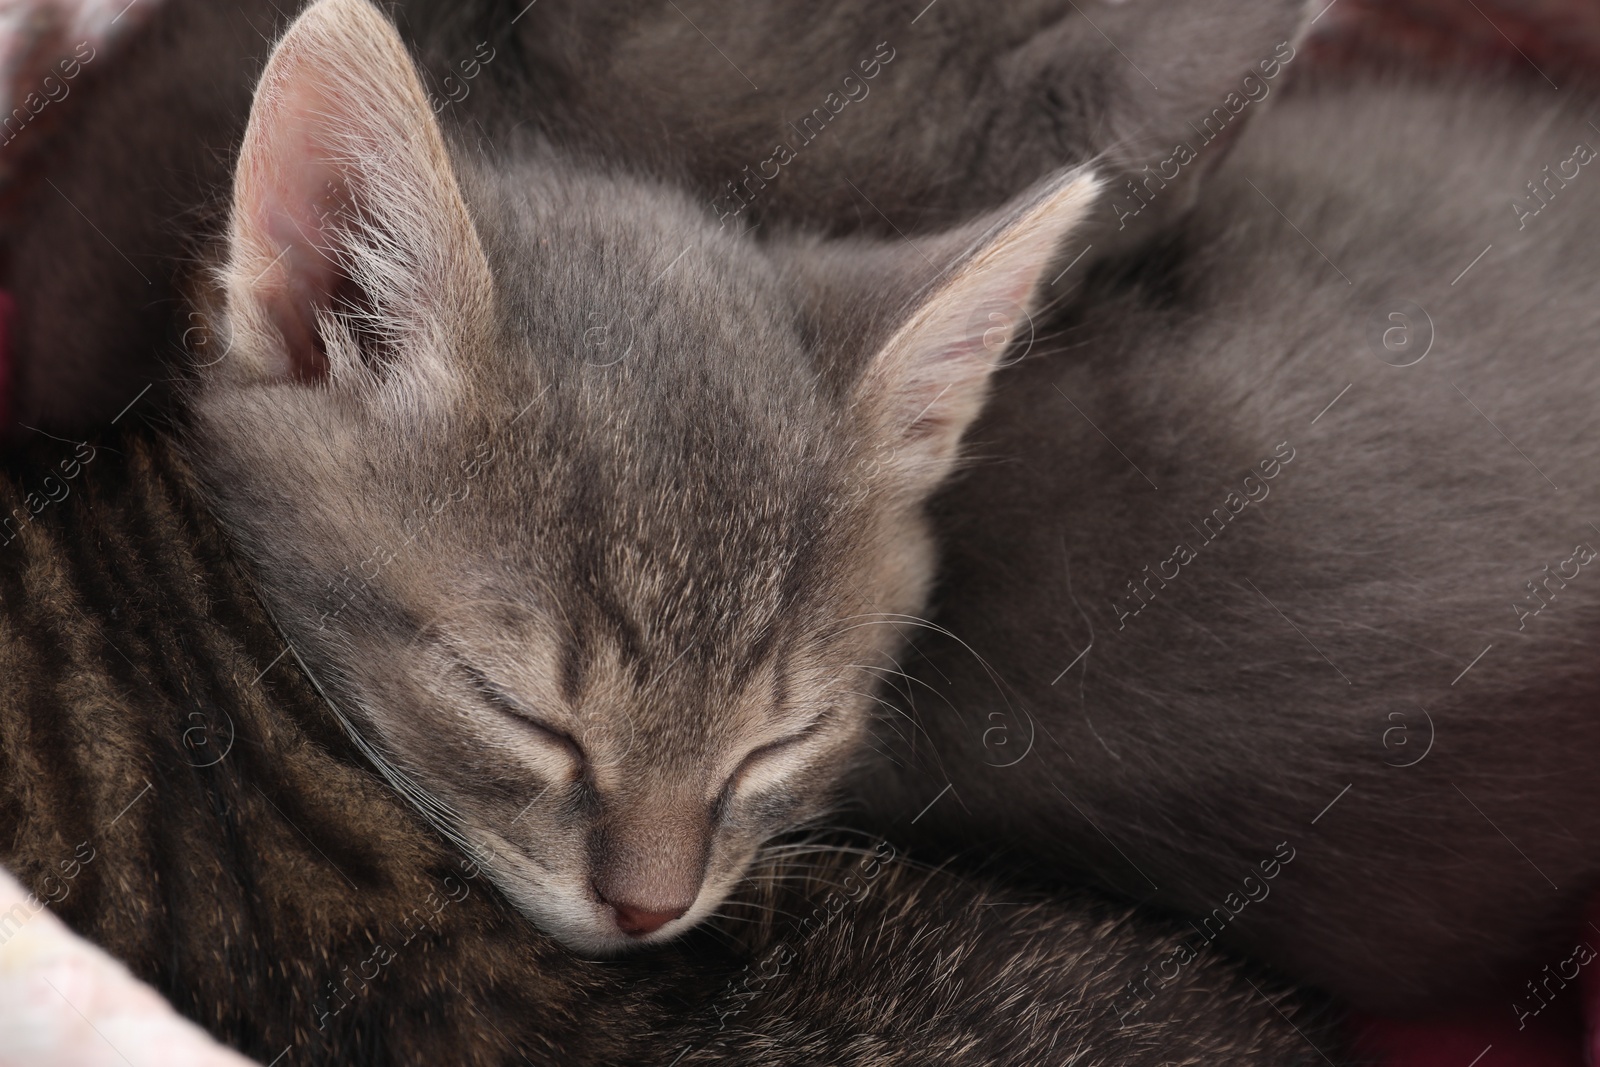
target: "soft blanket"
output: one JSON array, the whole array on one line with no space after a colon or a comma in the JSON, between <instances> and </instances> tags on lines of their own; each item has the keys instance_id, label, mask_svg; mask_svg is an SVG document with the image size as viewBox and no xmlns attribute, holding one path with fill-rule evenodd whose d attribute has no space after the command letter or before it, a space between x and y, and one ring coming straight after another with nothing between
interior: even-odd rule
<instances>
[{"instance_id":1,"label":"soft blanket","mask_svg":"<svg viewBox=\"0 0 1600 1067\"><path fill-rule=\"evenodd\" d=\"M251 1062L217 1044L197 1026L179 1017L157 993L132 977L120 963L70 932L50 911L47 901L22 888L12 876L0 869L0 1067L202 1067L251 1067ZM46 895L70 889L70 882L57 878Z\"/></svg>"}]
</instances>

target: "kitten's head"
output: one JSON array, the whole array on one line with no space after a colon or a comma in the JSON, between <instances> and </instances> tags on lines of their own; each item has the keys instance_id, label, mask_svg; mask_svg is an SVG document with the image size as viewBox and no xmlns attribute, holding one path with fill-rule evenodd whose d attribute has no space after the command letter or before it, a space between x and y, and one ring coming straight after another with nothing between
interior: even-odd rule
<instances>
[{"instance_id":1,"label":"kitten's head","mask_svg":"<svg viewBox=\"0 0 1600 1067\"><path fill-rule=\"evenodd\" d=\"M226 262L219 267L195 394L190 450L221 516L255 567L264 596L293 648L387 777L446 832L481 853L496 884L539 925L573 947L601 952L674 935L715 909L767 837L819 816L867 721L876 672L890 666L903 623L920 612L932 564L921 504L953 464L960 435L983 401L987 377L1059 242L1093 196L1088 176L1062 178L1002 217L914 248L792 242L761 246L727 235L680 197L638 181L577 172L539 144L449 152L400 40L366 0L320 0L285 35L262 78L238 168Z\"/></svg>"}]
</instances>

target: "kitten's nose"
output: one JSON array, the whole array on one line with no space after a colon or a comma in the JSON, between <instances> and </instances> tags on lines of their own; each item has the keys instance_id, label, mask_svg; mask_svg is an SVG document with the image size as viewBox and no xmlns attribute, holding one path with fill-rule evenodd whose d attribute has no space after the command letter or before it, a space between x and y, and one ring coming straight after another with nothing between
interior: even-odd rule
<instances>
[{"instance_id":1,"label":"kitten's nose","mask_svg":"<svg viewBox=\"0 0 1600 1067\"><path fill-rule=\"evenodd\" d=\"M642 800L618 807L591 842L592 888L600 903L608 906L617 929L632 938L645 938L688 913L700 895L706 872L711 833L708 804L691 803L674 796L645 792Z\"/></svg>"},{"instance_id":2,"label":"kitten's nose","mask_svg":"<svg viewBox=\"0 0 1600 1067\"><path fill-rule=\"evenodd\" d=\"M651 910L631 904L606 901L613 913L615 922L621 931L633 937L642 937L655 932L670 922L684 915L688 911L688 906L664 911Z\"/></svg>"}]
</instances>

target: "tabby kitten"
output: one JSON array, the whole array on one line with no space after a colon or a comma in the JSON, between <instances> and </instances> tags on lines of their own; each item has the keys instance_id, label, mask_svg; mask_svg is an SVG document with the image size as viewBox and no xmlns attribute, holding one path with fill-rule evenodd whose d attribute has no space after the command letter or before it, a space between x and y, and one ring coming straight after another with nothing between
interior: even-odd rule
<instances>
[{"instance_id":1,"label":"tabby kitten","mask_svg":"<svg viewBox=\"0 0 1600 1067\"><path fill-rule=\"evenodd\" d=\"M1192 176L1222 157L1224 146L1210 148L1171 185L1150 173L1195 126L1238 125L1263 106L1253 102L1233 121L1223 104L1278 91L1260 70L1293 41L1302 5L1295 0L1218 0L1180 5L1036 2L995 5L963 0L888 5L753 5L714 0L685 3L405 0L391 6L424 63L431 103L443 124L468 139L508 137L517 126L537 128L608 170L619 166L681 183L731 230L766 223L896 234L945 230L1002 205L1061 167L1098 160L1121 199L1163 187L1125 229L1130 235L1186 203ZM222 227L209 208L224 197L256 81L272 40L299 5L273 0L163 0L141 27L86 69L60 110L62 135L44 147L31 130L2 151L32 154L40 176L0 231L0 281L18 300L16 422L60 433L103 424L152 380L158 397L170 375L151 358L163 341L196 329L178 289L204 238ZM1109 201L1085 223L1086 264L1127 235ZM754 91L723 59L730 50L762 88ZM779 140L797 155L771 176Z\"/></svg>"},{"instance_id":2,"label":"tabby kitten","mask_svg":"<svg viewBox=\"0 0 1600 1067\"><path fill-rule=\"evenodd\" d=\"M150 411L140 402L121 423L124 432L79 443L42 441L9 460L0 479L0 514L31 517L0 550L0 862L81 934L108 950L214 1036L265 1065L669 1064L1005 1064L1222 1062L1270 1066L1324 1062L1277 1010L1287 1013L1327 1053L1338 1054L1300 1001L1212 956L1187 965L1184 983L1125 1020L1114 1013L1151 965L1179 951L1182 933L1083 898L1045 902L906 864L893 841L859 840L844 848L786 846L765 856L716 927L628 961L585 961L539 932L494 889L482 866L442 839L376 775L295 661L206 505L196 478L164 436L138 427ZM0 968L15 966L6 944L26 916L0 912ZM19 1048L0 1039L0 1064Z\"/></svg>"},{"instance_id":3,"label":"tabby kitten","mask_svg":"<svg viewBox=\"0 0 1600 1067\"><path fill-rule=\"evenodd\" d=\"M916 726L888 717L878 733L891 759L860 780L884 812L914 813L954 785L917 825L932 849L1008 847L1039 875L1093 874L1101 884L1189 915L1208 941L1231 943L1370 1008L1396 1011L1479 994L1508 1019L1540 1007L1527 988L1572 954L1581 903L1600 887L1600 750L1595 643L1600 633L1600 377L1594 369L1600 198L1592 98L1378 84L1292 96L1249 129L1189 220L1144 253L1098 270L1082 303L1040 329L1056 336L1000 375L992 404L971 435L975 467L939 499L937 524L948 562L936 614L950 636L928 633L904 696Z\"/></svg>"},{"instance_id":4,"label":"tabby kitten","mask_svg":"<svg viewBox=\"0 0 1600 1067\"><path fill-rule=\"evenodd\" d=\"M914 247L798 244L756 248L717 227L676 192L575 167L535 137L501 142L492 156L446 146L400 38L366 0L320 0L295 22L268 61L239 160L227 246L210 292L188 450L222 520L251 562L284 636L393 786L460 843L488 842L488 874L543 929L575 948L602 953L677 935L715 910L766 837L821 816L861 733L877 677L899 646L894 620L920 611L932 561L921 505L947 471L1006 337L990 318L1028 304L1058 246L1092 203L1095 179L1078 171L1057 178L995 218ZM819 322L836 303L871 309L872 329L834 339ZM629 336L622 352L591 344L596 328Z\"/></svg>"}]
</instances>

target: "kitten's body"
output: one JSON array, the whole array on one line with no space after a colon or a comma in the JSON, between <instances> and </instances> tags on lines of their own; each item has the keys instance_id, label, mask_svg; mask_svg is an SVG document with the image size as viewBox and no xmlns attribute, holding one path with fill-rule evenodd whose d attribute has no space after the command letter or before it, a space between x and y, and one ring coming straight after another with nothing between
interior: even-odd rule
<instances>
[{"instance_id":1,"label":"kitten's body","mask_svg":"<svg viewBox=\"0 0 1600 1067\"><path fill-rule=\"evenodd\" d=\"M1039 3L1004 7L944 0L913 21L921 4L792 10L767 5L594 3L577 5L405 0L394 11L425 68L444 125L491 141L527 124L604 162L680 182L732 227L764 221L891 234L944 227L1001 204L1056 168L1102 157L1114 174L1160 163L1176 140L1241 89L1239 81L1294 36L1300 4L1278 0L1231 0L1181 15L1140 2L1118 6ZM263 0L166 0L136 33L88 68L61 109L63 133L40 158L41 175L4 230L5 284L18 298L16 420L45 429L102 425L151 381L168 378L150 354L192 329L177 283L217 224L215 207L232 167L254 86L271 42L297 6ZM1135 231L1187 203L1191 176L1222 157L1221 146L1210 149L1127 227ZM770 182L760 179L730 201L727 186L763 169L781 140L798 155ZM1124 236L1117 216L1107 205L1084 238L1099 254ZM801 144L791 127L820 107L828 117L823 133ZM763 89L753 90L723 57L731 49ZM16 154L37 149L29 130L5 149Z\"/></svg>"},{"instance_id":2,"label":"kitten's body","mask_svg":"<svg viewBox=\"0 0 1600 1067\"><path fill-rule=\"evenodd\" d=\"M725 925L735 944L710 935L632 962L594 963L573 956L536 931L455 848L432 833L370 769L295 663L205 508L191 474L161 439L140 431L82 445L46 441L10 464L0 490L6 513L55 495L0 555L0 861L81 933L110 950L190 1017L263 1064L514 1064L715 1063L784 1064L1056 1063L1081 1047L1085 1062L1162 1064L1177 1059L1270 1065L1323 1062L1266 1001L1219 959L1192 963L1184 986L1123 1027L1113 1007L1148 963L1171 953L1175 936L1096 903L1034 905L893 860L893 846L772 858Z\"/></svg>"},{"instance_id":3,"label":"kitten's body","mask_svg":"<svg viewBox=\"0 0 1600 1067\"><path fill-rule=\"evenodd\" d=\"M438 77L453 75L489 26L506 27L507 61L486 65L479 77L493 89L470 89L459 108L491 132L508 120L541 128L559 143L673 179L701 197L729 224L798 224L828 232L913 233L937 231L999 206L1051 170L1092 161L1123 197L1126 179L1165 158L1223 103L1247 115L1242 79L1265 101L1279 72L1292 63L1307 5L1290 0L1229 0L1172 7L1146 2L1015 0L994 4L903 0L873 6L795 2L737 5L715 0L675 5L654 0L526 7L511 0L482 0L466 8L412 1L397 13L409 39L423 42L423 65ZM1193 190L1179 181L1177 189L1146 187L1153 208L1139 222L1185 207ZM1119 229L1114 211L1098 213L1109 224L1084 239L1109 244ZM1284 65L1263 81L1260 65L1276 53Z\"/></svg>"},{"instance_id":4,"label":"kitten's body","mask_svg":"<svg viewBox=\"0 0 1600 1067\"><path fill-rule=\"evenodd\" d=\"M1003 841L1042 872L1091 871L1108 887L1173 908L1298 975L1377 1008L1408 1008L1453 994L1495 992L1494 1013L1535 1010L1522 984L1571 956L1581 903L1600 881L1600 720L1596 720L1600 579L1581 544L1600 550L1600 377L1595 361L1600 179L1574 145L1600 146L1582 103L1400 86L1308 94L1252 126L1189 221L1137 260L1104 268L1077 309L1051 324L1059 335L1000 376L992 405L968 438L974 466L937 504L948 563L937 615L956 640L928 635L909 692L931 741L909 768L883 767L908 815L955 783L917 828L986 854ZM1297 856L1270 885L1260 875L1286 840Z\"/></svg>"}]
</instances>

